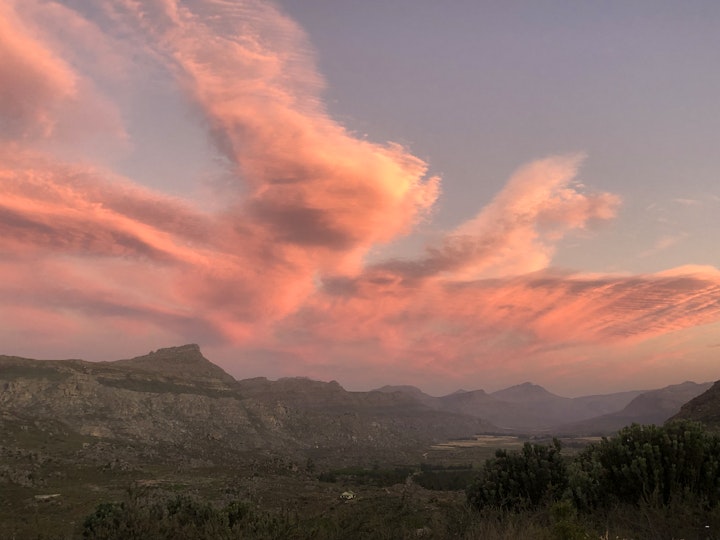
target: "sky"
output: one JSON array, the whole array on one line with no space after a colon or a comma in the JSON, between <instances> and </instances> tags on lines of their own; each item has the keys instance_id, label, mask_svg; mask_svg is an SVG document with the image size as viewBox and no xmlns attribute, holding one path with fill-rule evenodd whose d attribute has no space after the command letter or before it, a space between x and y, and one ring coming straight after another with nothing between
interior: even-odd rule
<instances>
[{"instance_id":1,"label":"sky","mask_svg":"<svg viewBox=\"0 0 720 540\"><path fill-rule=\"evenodd\" d=\"M436 396L462 389L495 390L530 380L564 396L658 387L687 380L706 381L720 379L720 154L716 145L720 124L720 3L708 1L571 2L567 1L299 0L0 0L0 353L35 358L121 359L169 346L198 342L205 356L238 378L300 376L337 381L349 390L366 390L388 384L412 384Z\"/></svg>"}]
</instances>

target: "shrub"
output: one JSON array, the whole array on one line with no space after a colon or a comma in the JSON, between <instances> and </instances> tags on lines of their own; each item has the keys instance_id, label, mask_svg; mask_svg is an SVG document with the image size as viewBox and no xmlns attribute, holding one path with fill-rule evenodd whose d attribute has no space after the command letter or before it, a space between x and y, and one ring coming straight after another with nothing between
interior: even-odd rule
<instances>
[{"instance_id":1,"label":"shrub","mask_svg":"<svg viewBox=\"0 0 720 540\"><path fill-rule=\"evenodd\" d=\"M292 516L288 513L271 513L257 509L248 502L233 501L221 508L185 495L164 495L157 493L131 493L129 500L119 503L102 503L84 520L82 536L88 539L119 540L169 539L176 540L217 540L249 537L263 539L288 537L297 526L297 516Z\"/></svg>"},{"instance_id":2,"label":"shrub","mask_svg":"<svg viewBox=\"0 0 720 540\"><path fill-rule=\"evenodd\" d=\"M618 502L632 503L647 502L666 505L672 500L682 500L690 495L701 500L705 506L715 506L720 500L720 439L705 432L700 424L689 422L677 422L664 427L633 425L622 429L616 436L589 447L581 453L570 469L571 492L578 507L606 506Z\"/></svg>"},{"instance_id":3,"label":"shrub","mask_svg":"<svg viewBox=\"0 0 720 540\"><path fill-rule=\"evenodd\" d=\"M560 452L561 448L560 442L555 439L552 445L541 445L526 443L521 452L509 452L505 450L498 450L494 459L487 461L477 479L467 490L468 502L477 509L492 507L510 510L517 510L535 508L546 502L559 500L568 485L568 479L566 463Z\"/></svg>"}]
</instances>

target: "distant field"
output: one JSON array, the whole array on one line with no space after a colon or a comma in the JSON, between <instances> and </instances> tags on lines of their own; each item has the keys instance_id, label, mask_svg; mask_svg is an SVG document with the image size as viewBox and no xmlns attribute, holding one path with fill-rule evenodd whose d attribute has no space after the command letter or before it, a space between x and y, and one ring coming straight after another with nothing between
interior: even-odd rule
<instances>
[{"instance_id":1,"label":"distant field","mask_svg":"<svg viewBox=\"0 0 720 540\"><path fill-rule=\"evenodd\" d=\"M543 443L548 443L552 441L552 437L532 438L522 436L502 435L478 435L472 438L453 440L431 446L423 455L424 461L431 464L452 465L471 463L477 468L486 460L493 457L498 449L519 450L526 442ZM561 438L565 454L572 455L589 444L600 441L602 437L578 437L576 438Z\"/></svg>"},{"instance_id":2,"label":"distant field","mask_svg":"<svg viewBox=\"0 0 720 540\"><path fill-rule=\"evenodd\" d=\"M509 448L522 445L527 439L521 439L516 436L479 435L472 439L468 439L456 440L434 445L430 448L437 450L456 448L487 447L500 448Z\"/></svg>"}]
</instances>

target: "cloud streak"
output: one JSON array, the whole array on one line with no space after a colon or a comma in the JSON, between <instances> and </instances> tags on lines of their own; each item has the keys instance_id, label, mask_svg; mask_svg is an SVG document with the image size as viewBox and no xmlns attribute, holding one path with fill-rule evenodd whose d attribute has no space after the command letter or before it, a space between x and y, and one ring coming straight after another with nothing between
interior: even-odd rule
<instances>
[{"instance_id":1,"label":"cloud streak","mask_svg":"<svg viewBox=\"0 0 720 540\"><path fill-rule=\"evenodd\" d=\"M434 374L470 374L505 357L517 362L552 349L636 342L720 320L720 274L713 268L685 268L670 273L632 276L586 275L552 270L552 258L562 238L615 217L621 201L615 194L589 191L577 178L582 156L552 156L526 165L513 174L503 190L477 213L414 259L365 263L372 247L411 233L420 221L427 219L440 193L439 178L427 176L428 165L397 144L377 144L355 136L329 116L322 105L323 84L304 33L293 21L268 2L107 0L85 13L74 2L42 8L53 10L52 22L37 5L21 12L13 2L0 1L0 250L2 321L21 335L64 335L80 341L93 325L110 325L130 334L148 326L180 340L233 346L235 351L266 350L306 365L287 368L294 374L316 364L341 371L350 361ZM101 89L108 77L135 82L126 67L153 66L154 76L171 80L225 162L231 185L217 196L214 212L140 185L77 151L65 159L51 139L80 99L102 105L123 138L123 105ZM118 61L122 69L101 69L97 58L70 64L51 47L60 18L69 20L76 49L92 35L103 36L102 54L142 56ZM89 138L104 126L88 121L80 126ZM110 52L108 43L123 43L123 48Z\"/></svg>"},{"instance_id":2,"label":"cloud streak","mask_svg":"<svg viewBox=\"0 0 720 540\"><path fill-rule=\"evenodd\" d=\"M0 79L3 83L0 89L0 116L2 120L0 136L12 139L23 139L33 136L45 137L51 135L55 126L55 110L62 101L74 97L77 92L77 79L72 69L64 60L56 56L46 44L34 38L16 14L13 3L0 3Z\"/></svg>"}]
</instances>

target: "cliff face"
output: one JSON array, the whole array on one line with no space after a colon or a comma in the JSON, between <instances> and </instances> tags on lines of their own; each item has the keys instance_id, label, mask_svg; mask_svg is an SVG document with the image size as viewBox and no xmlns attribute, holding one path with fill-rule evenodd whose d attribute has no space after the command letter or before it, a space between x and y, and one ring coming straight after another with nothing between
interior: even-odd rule
<instances>
[{"instance_id":1,"label":"cliff face","mask_svg":"<svg viewBox=\"0 0 720 540\"><path fill-rule=\"evenodd\" d=\"M196 447L199 440L216 438L243 448L258 446L273 432L272 414L259 406L253 407L254 415L260 422L250 418L248 407L237 394L230 379L210 377L196 378L182 370L176 373L140 368L123 362L111 363L94 363L79 361L40 361L0 356L0 406L5 413L32 420L52 419L83 435L105 439L132 440L151 445L162 443L178 446ZM166 358L174 353L174 348L158 351ZM181 356L188 351L183 347L177 349Z\"/></svg>"},{"instance_id":2,"label":"cliff face","mask_svg":"<svg viewBox=\"0 0 720 540\"><path fill-rule=\"evenodd\" d=\"M0 355L0 408L3 422L15 425L51 423L91 440L120 441L218 462L261 450L284 453L320 448L357 452L412 447L457 437L469 436L493 427L477 419L433 410L414 400L375 392L347 392L338 384L299 379L237 381L203 357L197 346L163 349L142 357L114 362L92 363L78 360L42 361Z\"/></svg>"}]
</instances>

